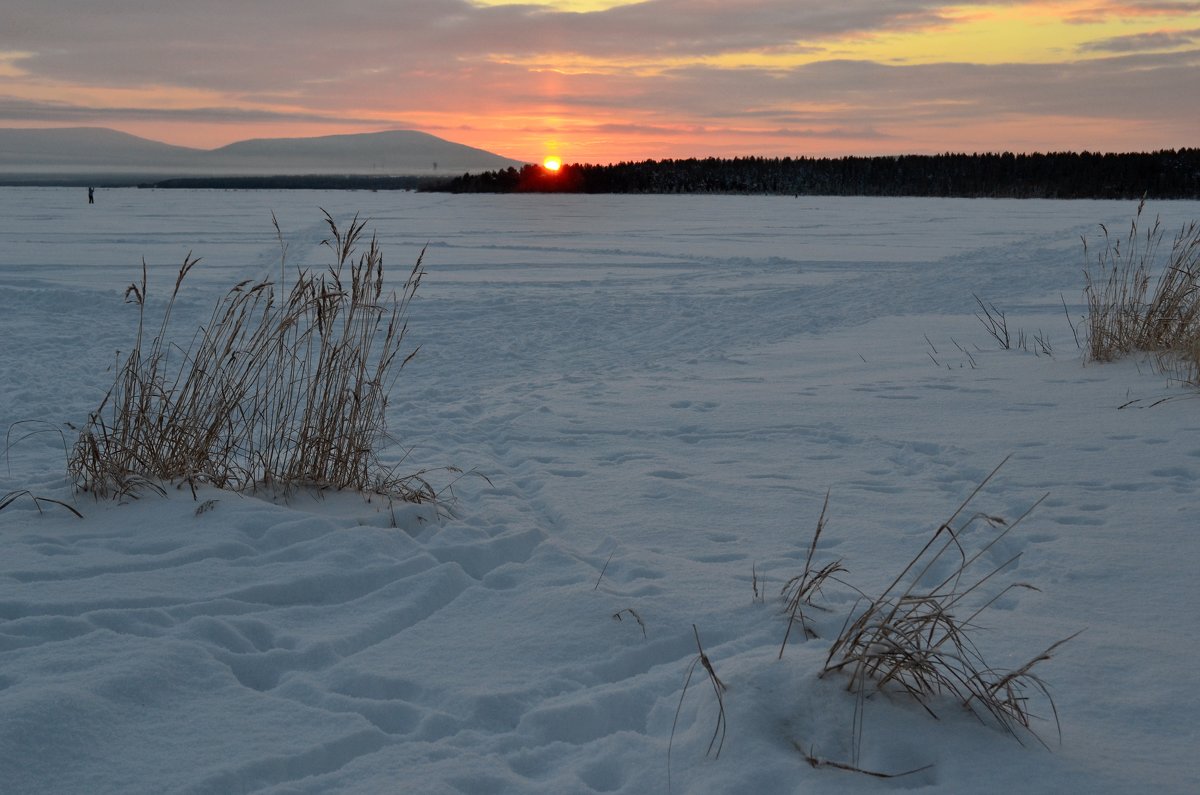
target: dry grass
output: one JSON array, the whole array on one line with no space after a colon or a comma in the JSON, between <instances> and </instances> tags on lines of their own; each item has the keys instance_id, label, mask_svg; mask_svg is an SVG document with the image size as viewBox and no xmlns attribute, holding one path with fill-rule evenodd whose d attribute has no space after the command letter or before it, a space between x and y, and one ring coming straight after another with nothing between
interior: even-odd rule
<instances>
[{"instance_id":1,"label":"dry grass","mask_svg":"<svg viewBox=\"0 0 1200 795\"><path fill-rule=\"evenodd\" d=\"M69 457L68 470L78 488L101 496L129 494L158 482L206 483L233 490L269 489L287 491L299 486L375 491L414 501L436 496L420 475L401 476L380 461L378 452L388 440L385 418L388 398L402 367L416 352L402 356L408 308L423 275L420 256L398 293L385 286L383 256L375 238L364 239L364 224L356 218L344 230L326 213L334 264L322 271L299 270L290 288L270 282L241 281L218 301L207 323L198 329L187 349L170 342L170 319L182 282L199 261L189 255L183 262L157 328L149 328L146 307L148 288L144 263L141 282L129 286L125 299L138 307L138 326L132 349L119 365L113 386L89 418Z\"/></svg>"},{"instance_id":2,"label":"dry grass","mask_svg":"<svg viewBox=\"0 0 1200 795\"><path fill-rule=\"evenodd\" d=\"M1015 588L1034 588L1026 583L1011 583L989 598L982 595L982 587L1019 558L1019 554L987 569L980 566L985 554L1022 521L1037 504L1010 525L1002 518L979 512L962 519L971 501L999 470L997 466L934 532L931 538L878 597L859 601L830 647L821 676L838 672L848 677L848 688L858 697L853 724L855 766L861 744L864 702L870 690L909 696L933 716L936 699L949 696L981 718L988 718L1020 741L1020 729L1040 740L1032 728L1031 695L1040 694L1049 706L1056 725L1058 716L1046 685L1031 669L1049 658L1065 640L1060 641L1015 670L1001 671L988 664L972 639L978 617L1002 595ZM973 553L964 546L964 532L979 522L999 531Z\"/></svg>"},{"instance_id":3,"label":"dry grass","mask_svg":"<svg viewBox=\"0 0 1200 795\"><path fill-rule=\"evenodd\" d=\"M1053 356L1053 347L1048 336L1039 329L1036 333L1027 333L1024 329L1018 328L1014 339L1009 329L1007 315L992 302L986 302L977 295L973 294L977 308L975 315L987 332L996 342L1001 349L1008 350L1016 349L1033 353L1037 356ZM958 346L960 350L966 350Z\"/></svg>"},{"instance_id":4,"label":"dry grass","mask_svg":"<svg viewBox=\"0 0 1200 795\"><path fill-rule=\"evenodd\" d=\"M57 499L34 495L30 490L22 489L7 493L0 498L0 512L21 498L25 498L31 501L39 513L43 513L43 504L56 505L66 509L77 517L82 519L83 515L78 510L67 503Z\"/></svg>"},{"instance_id":5,"label":"dry grass","mask_svg":"<svg viewBox=\"0 0 1200 795\"><path fill-rule=\"evenodd\" d=\"M698 655L689 666L675 714L668 743L667 764L668 790L671 790L671 756L674 737L680 712L694 673L698 667L703 667L712 687L718 707L718 711L713 734L706 750L706 756L711 755L715 758L719 758L724 744L727 729L726 714L723 695L727 688L725 684L717 675L711 661L703 649L697 627L693 624L693 631L698 651Z\"/></svg>"},{"instance_id":6,"label":"dry grass","mask_svg":"<svg viewBox=\"0 0 1200 795\"><path fill-rule=\"evenodd\" d=\"M787 628L778 655L782 658L792 629L799 622L806 638L815 638L816 634L807 621L804 611L805 607L820 608L812 602L825 583L839 573L847 571L839 559L814 570L813 558L821 535L824 530L829 499L829 493L827 492L807 554L803 571L786 582L781 591L788 619Z\"/></svg>"},{"instance_id":7,"label":"dry grass","mask_svg":"<svg viewBox=\"0 0 1200 795\"><path fill-rule=\"evenodd\" d=\"M869 770L852 765L818 757L811 750L804 747L797 742L793 741L793 746L803 755L805 759L814 769L829 768L859 773L881 779L894 779L916 774L932 769L933 765L927 765L914 769L897 773L887 773Z\"/></svg>"},{"instance_id":8,"label":"dry grass","mask_svg":"<svg viewBox=\"0 0 1200 795\"><path fill-rule=\"evenodd\" d=\"M1125 238L1113 238L1102 224L1105 247L1091 260L1085 239L1085 297L1088 309L1085 325L1087 354L1094 361L1110 361L1136 351L1150 352L1156 356L1161 367L1191 384L1200 383L1200 224L1194 221L1184 226L1176 236L1163 264L1159 265L1159 252L1165 233L1157 219L1149 229L1141 231L1143 200Z\"/></svg>"},{"instance_id":9,"label":"dry grass","mask_svg":"<svg viewBox=\"0 0 1200 795\"><path fill-rule=\"evenodd\" d=\"M640 614L633 608L625 608L613 614L612 618L619 622L623 621L622 614L627 614L634 619L640 628L644 639L648 637L645 623Z\"/></svg>"},{"instance_id":10,"label":"dry grass","mask_svg":"<svg viewBox=\"0 0 1200 795\"><path fill-rule=\"evenodd\" d=\"M977 295L972 294L978 308L975 314L977 318L987 331L996 341L1000 348L1004 350L1011 350L1013 344L1007 324L1007 314L1000 310L992 302L986 302Z\"/></svg>"}]
</instances>

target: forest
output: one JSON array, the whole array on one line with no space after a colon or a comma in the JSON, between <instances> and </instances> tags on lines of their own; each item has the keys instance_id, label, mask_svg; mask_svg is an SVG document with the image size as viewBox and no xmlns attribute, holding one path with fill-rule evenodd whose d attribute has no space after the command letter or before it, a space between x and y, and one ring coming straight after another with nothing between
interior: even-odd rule
<instances>
[{"instance_id":1,"label":"forest","mask_svg":"<svg viewBox=\"0 0 1200 795\"><path fill-rule=\"evenodd\" d=\"M1138 153L954 154L824 158L793 157L775 158L757 157L650 160L607 165L565 164L555 172L536 165L458 176L445 182L423 185L422 190L455 192L680 193L1078 199L1127 199L1145 196L1157 199L1200 199L1200 148Z\"/></svg>"}]
</instances>

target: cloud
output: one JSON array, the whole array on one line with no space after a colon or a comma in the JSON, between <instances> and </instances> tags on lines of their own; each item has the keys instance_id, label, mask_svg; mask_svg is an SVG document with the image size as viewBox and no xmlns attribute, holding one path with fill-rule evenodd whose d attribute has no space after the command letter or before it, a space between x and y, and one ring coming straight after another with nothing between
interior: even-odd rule
<instances>
[{"instance_id":1,"label":"cloud","mask_svg":"<svg viewBox=\"0 0 1200 795\"><path fill-rule=\"evenodd\" d=\"M365 124L378 124L378 119L358 118L302 112L279 112L264 110L218 107L179 108L115 107L98 108L65 102L34 101L0 95L0 122L39 122L69 125L106 124L133 121L199 122L225 124L240 124L269 122L341 124L351 128L360 127Z\"/></svg>"},{"instance_id":2,"label":"cloud","mask_svg":"<svg viewBox=\"0 0 1200 795\"><path fill-rule=\"evenodd\" d=\"M731 146L787 147L790 140L912 145L909 126L952 135L958 125L998 125L1016 117L1056 134L1064 117L1118 119L1169 132L1200 123L1196 111L1174 99L1194 93L1198 31L1182 20L1200 13L1200 3L1090 3L1088 13L1109 17L1171 19L1180 30L1107 37L1085 44L1079 62L982 65L904 61L899 51L894 61L812 59L852 42L885 41L890 35L925 30L928 43L959 23L961 9L928 0L841 0L835 4L792 0L653 0L584 14L531 5L478 6L465 0L210 0L160 0L147 12L144 0L106 0L104 14L96 13L95 0L6 0L0 43L0 121L117 126L173 125L175 133L205 125L272 131L413 127L430 131L465 131L471 144L516 154L570 134L617 149L622 139L665 148L689 136L703 136L707 146L728 135ZM1006 0L981 7L1034 5L1030 0Z\"/></svg>"},{"instance_id":3,"label":"cloud","mask_svg":"<svg viewBox=\"0 0 1200 795\"><path fill-rule=\"evenodd\" d=\"M1199 66L1197 50L1188 52L1101 59L1059 64L887 64L858 60L827 60L787 69L726 69L708 66L687 66L666 71L654 80L646 80L643 93L609 100L616 106L651 109L670 102L674 108L704 115L755 115L763 107L843 108L856 113L871 108L900 109L913 106L963 104L992 108L1012 95L1023 107L1042 102L1082 104L1071 95L1082 87L1085 94L1112 81L1114 85L1129 83L1167 88L1176 74ZM605 99L568 91L558 100L566 105L593 105Z\"/></svg>"},{"instance_id":4,"label":"cloud","mask_svg":"<svg viewBox=\"0 0 1200 795\"><path fill-rule=\"evenodd\" d=\"M1066 21L1079 24L1095 24L1114 19L1128 20L1186 16L1200 13L1200 2L1177 2L1173 1L1161 2L1150 0L1143 2L1132 0L1124 3L1099 3L1070 11L1066 17Z\"/></svg>"},{"instance_id":5,"label":"cloud","mask_svg":"<svg viewBox=\"0 0 1200 795\"><path fill-rule=\"evenodd\" d=\"M657 91L623 98L619 104L626 114L642 120L654 118L656 110L669 109L663 114L682 124L702 125L719 121L746 129L756 123L763 129L818 129L867 132L874 136L899 136L908 124L952 125L970 122L987 123L1015 117L1068 117L1142 122L1167 118L1176 130L1200 129L1200 106L1181 106L1177 99L1194 91L1195 74L1200 66L1200 51L1099 59L1066 64L1019 65L974 65L956 64L888 65L863 61L828 61L797 67L781 77L776 72L689 67L670 72ZM565 97L563 103L593 109L593 99Z\"/></svg>"},{"instance_id":6,"label":"cloud","mask_svg":"<svg viewBox=\"0 0 1200 795\"><path fill-rule=\"evenodd\" d=\"M771 1L654 0L592 13L563 13L536 6L477 7L461 0L347 0L337 3L314 0L266 0L249 4L236 0L161 0L149 14L142 0L110 0L99 15L92 0L6 0L6 24L0 31L0 48L31 53L15 62L31 74L46 79L133 86L151 82L226 90L301 92L323 82L345 82L370 74L408 75L421 67L454 69L490 54L522 58L552 53L604 58L629 57L714 56L733 51L785 51L831 37L913 27L937 22L939 3L922 0L843 0L836 4Z\"/></svg>"},{"instance_id":7,"label":"cloud","mask_svg":"<svg viewBox=\"0 0 1200 795\"><path fill-rule=\"evenodd\" d=\"M1109 52L1113 53L1138 52L1173 49L1194 44L1200 40L1200 28L1181 31L1164 31L1118 36L1086 43L1078 49L1082 52Z\"/></svg>"}]
</instances>

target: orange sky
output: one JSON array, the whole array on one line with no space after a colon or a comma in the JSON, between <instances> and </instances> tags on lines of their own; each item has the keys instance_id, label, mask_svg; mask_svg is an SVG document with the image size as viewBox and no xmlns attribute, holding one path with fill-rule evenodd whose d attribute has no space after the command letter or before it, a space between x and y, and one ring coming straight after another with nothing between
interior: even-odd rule
<instances>
[{"instance_id":1,"label":"orange sky","mask_svg":"<svg viewBox=\"0 0 1200 795\"><path fill-rule=\"evenodd\" d=\"M0 30L0 127L105 126L166 142L208 148L247 138L299 136L409 128L531 162L553 153L572 163L692 156L880 154L955 151L1143 150L1200 146L1200 2L1020 2L950 4L912 0L761 0L593 0L398 0L394 2L303 0L158 0L152 13L138 0L106 0L100 16L95 0L5 0L7 22Z\"/></svg>"}]
</instances>

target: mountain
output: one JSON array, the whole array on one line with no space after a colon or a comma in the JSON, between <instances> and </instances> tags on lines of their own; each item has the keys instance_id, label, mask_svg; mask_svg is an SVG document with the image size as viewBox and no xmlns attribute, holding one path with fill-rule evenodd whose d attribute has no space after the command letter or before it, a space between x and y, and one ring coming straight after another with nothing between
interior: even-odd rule
<instances>
[{"instance_id":1,"label":"mountain","mask_svg":"<svg viewBox=\"0 0 1200 795\"><path fill-rule=\"evenodd\" d=\"M72 181L83 179L130 181L176 177L303 175L330 175L407 176L442 174L449 175L522 166L522 162L412 130L302 138L260 139L244 141L209 150L170 145L103 128L0 129L0 181Z\"/></svg>"},{"instance_id":2,"label":"mountain","mask_svg":"<svg viewBox=\"0 0 1200 795\"><path fill-rule=\"evenodd\" d=\"M450 174L491 169L505 169L511 166L519 167L523 164L483 150L451 142L419 131L398 130L367 134L335 135L312 138L258 139L231 144L207 153L217 167L240 173L273 174L305 174L314 173L407 175L437 172ZM321 165L318 171L311 170L315 164Z\"/></svg>"},{"instance_id":3,"label":"mountain","mask_svg":"<svg viewBox=\"0 0 1200 795\"><path fill-rule=\"evenodd\" d=\"M163 169L169 170L192 167L204 154L203 150L170 145L103 128L51 128L47 129L0 129L0 174L46 173L95 173L114 170Z\"/></svg>"}]
</instances>

